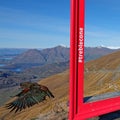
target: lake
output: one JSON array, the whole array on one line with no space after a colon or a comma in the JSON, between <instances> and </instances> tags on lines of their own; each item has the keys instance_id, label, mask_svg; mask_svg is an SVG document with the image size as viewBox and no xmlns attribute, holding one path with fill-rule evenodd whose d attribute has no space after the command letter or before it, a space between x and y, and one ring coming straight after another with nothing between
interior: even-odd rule
<instances>
[{"instance_id":1,"label":"lake","mask_svg":"<svg viewBox=\"0 0 120 120\"><path fill-rule=\"evenodd\" d=\"M0 64L0 68L1 67L5 66L5 64Z\"/></svg>"}]
</instances>

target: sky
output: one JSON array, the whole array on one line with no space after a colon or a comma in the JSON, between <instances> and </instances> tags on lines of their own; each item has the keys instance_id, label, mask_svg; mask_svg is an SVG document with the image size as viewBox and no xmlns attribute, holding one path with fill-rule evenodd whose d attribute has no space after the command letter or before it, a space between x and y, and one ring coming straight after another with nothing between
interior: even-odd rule
<instances>
[{"instance_id":1,"label":"sky","mask_svg":"<svg viewBox=\"0 0 120 120\"><path fill-rule=\"evenodd\" d=\"M104 46L117 48L118 46L120 49L120 0L86 0L85 9L85 45L88 46Z\"/></svg>"},{"instance_id":2,"label":"sky","mask_svg":"<svg viewBox=\"0 0 120 120\"><path fill-rule=\"evenodd\" d=\"M70 12L70 1L68 0L0 0L0 48L44 48L51 47L59 45L62 45L69 46L69 40Z\"/></svg>"},{"instance_id":3,"label":"sky","mask_svg":"<svg viewBox=\"0 0 120 120\"><path fill-rule=\"evenodd\" d=\"M62 45L69 46L70 40L70 0L0 0L0 48L42 48L53 47L58 45ZM115 48L120 47L120 6L120 0L85 0L85 46L95 47L96 46L104 46L111 47Z\"/></svg>"}]
</instances>

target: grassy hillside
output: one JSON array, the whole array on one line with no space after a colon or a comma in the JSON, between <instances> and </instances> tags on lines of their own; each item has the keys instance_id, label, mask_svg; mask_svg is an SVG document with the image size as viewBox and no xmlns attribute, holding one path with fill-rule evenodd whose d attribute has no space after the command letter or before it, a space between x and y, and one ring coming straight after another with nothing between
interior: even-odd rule
<instances>
[{"instance_id":1,"label":"grassy hillside","mask_svg":"<svg viewBox=\"0 0 120 120\"><path fill-rule=\"evenodd\" d=\"M47 101L45 101L30 108L28 108L20 112L16 113L12 112L13 113L9 113L9 109L8 111L4 106L0 108L0 118L3 120L38 120L36 119L45 120L54 120L59 119L57 120L67 119L68 111L67 103L68 101L68 97L69 75L69 71L65 71L65 72L58 74L52 76L42 80L42 81L38 82L41 84L48 86L48 87L53 93L55 97L54 99L49 99L48 97Z\"/></svg>"},{"instance_id":2,"label":"grassy hillside","mask_svg":"<svg viewBox=\"0 0 120 120\"><path fill-rule=\"evenodd\" d=\"M113 53L100 58L101 59L93 60L91 61L86 63L85 66L85 79L84 86L85 84L84 90L84 94L85 96L89 96L98 95L104 93L116 91L120 91L120 51Z\"/></svg>"}]
</instances>

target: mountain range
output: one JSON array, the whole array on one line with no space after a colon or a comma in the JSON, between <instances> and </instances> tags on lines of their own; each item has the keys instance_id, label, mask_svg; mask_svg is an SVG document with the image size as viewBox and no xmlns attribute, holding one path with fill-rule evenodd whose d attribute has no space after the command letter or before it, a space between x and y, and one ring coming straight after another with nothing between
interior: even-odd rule
<instances>
[{"instance_id":1,"label":"mountain range","mask_svg":"<svg viewBox=\"0 0 120 120\"><path fill-rule=\"evenodd\" d=\"M62 62L66 59L68 59L69 55L69 48L67 47L65 47L60 45L52 48L40 49L33 49L23 48L25 49L21 48L0 48L0 56L1 56L0 60L5 58L5 56L8 57L12 57L14 58L12 62L15 63L21 63L19 62L25 63L29 63L27 62L32 63L30 62L34 63L38 63L38 59L42 59L39 63L43 63L47 61L48 62L52 62L52 61L51 60L52 57L55 57L55 60L54 59L53 63L54 61L62 61ZM85 47L85 60L87 61L93 59L95 59L104 55L108 54L117 50L119 49L112 49L105 47ZM36 60L31 59L33 58L36 58ZM68 54L68 55L64 55L67 54ZM59 60L58 58L59 56Z\"/></svg>"},{"instance_id":2,"label":"mountain range","mask_svg":"<svg viewBox=\"0 0 120 120\"><path fill-rule=\"evenodd\" d=\"M56 46L58 47L43 49L44 50L31 49L15 57L11 62L11 64L15 64L24 63L22 64L27 63L33 63L42 65L45 64L49 64L57 62L65 62L69 60L69 48L64 47L60 46Z\"/></svg>"},{"instance_id":3,"label":"mountain range","mask_svg":"<svg viewBox=\"0 0 120 120\"><path fill-rule=\"evenodd\" d=\"M118 51L120 49L112 49L105 47L100 47L102 46L98 47L85 47L85 51L84 49L85 53L85 61L88 61L96 59L108 54L110 54L110 53Z\"/></svg>"},{"instance_id":4,"label":"mountain range","mask_svg":"<svg viewBox=\"0 0 120 120\"><path fill-rule=\"evenodd\" d=\"M67 47L59 46L57 46L53 48L39 49L32 49L26 50L23 52L22 52L14 57L10 60L9 61L6 65L1 67L1 68L12 69L18 68L22 70L25 69L30 68L34 66L42 66L48 64L63 62L65 62L69 61L70 55L70 49ZM103 47L85 47L85 61L88 61L99 58L102 56L106 55L119 50L120 49L111 49Z\"/></svg>"}]
</instances>

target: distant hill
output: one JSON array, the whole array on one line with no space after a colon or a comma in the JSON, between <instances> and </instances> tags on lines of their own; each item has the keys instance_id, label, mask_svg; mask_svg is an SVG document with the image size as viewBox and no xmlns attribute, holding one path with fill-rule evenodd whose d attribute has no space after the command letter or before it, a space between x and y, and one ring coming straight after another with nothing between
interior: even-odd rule
<instances>
[{"instance_id":1,"label":"distant hill","mask_svg":"<svg viewBox=\"0 0 120 120\"><path fill-rule=\"evenodd\" d=\"M13 64L26 64L24 63L31 64L37 64L41 65L53 63L58 62L65 62L69 60L69 48L64 47L60 46L56 46L58 47L43 49L44 50L31 49L19 55L13 59L10 63Z\"/></svg>"},{"instance_id":2,"label":"distant hill","mask_svg":"<svg viewBox=\"0 0 120 120\"><path fill-rule=\"evenodd\" d=\"M118 51L120 49L112 49L104 47L85 47L85 61L88 61L96 59L108 54L110 54L110 53Z\"/></svg>"},{"instance_id":3,"label":"distant hill","mask_svg":"<svg viewBox=\"0 0 120 120\"><path fill-rule=\"evenodd\" d=\"M118 51L113 53L112 53L108 55L102 57L98 59L90 61L91 62L86 62L85 67L85 81L84 79L85 84L83 85L85 85L84 90L85 91L84 94L85 96L89 96L98 95L104 93L111 92L115 92L120 91L120 51Z\"/></svg>"},{"instance_id":4,"label":"distant hill","mask_svg":"<svg viewBox=\"0 0 120 120\"><path fill-rule=\"evenodd\" d=\"M38 66L27 69L22 72L27 75L27 74L31 75L29 74L36 76L40 79L45 78L52 75L65 71L67 69L69 69L69 61L65 62L61 62L49 64L47 64L43 66Z\"/></svg>"},{"instance_id":5,"label":"distant hill","mask_svg":"<svg viewBox=\"0 0 120 120\"><path fill-rule=\"evenodd\" d=\"M24 63L35 64L40 64L40 65L44 64L48 64L56 62L65 62L69 60L69 52L70 54L69 48L61 46L57 46L53 48L48 48L40 50L36 49L31 49L21 54L14 58L11 62L13 64L19 64L23 63L24 65ZM103 47L85 47L85 61L87 61L99 58L99 57L109 54L113 52L118 51L118 49L111 49Z\"/></svg>"},{"instance_id":6,"label":"distant hill","mask_svg":"<svg viewBox=\"0 0 120 120\"><path fill-rule=\"evenodd\" d=\"M40 53L42 52L36 49L31 49L17 56L12 60L11 59L10 64L22 64L20 63L26 64L24 63L30 64L28 63L34 64L32 63L40 64L44 64L45 62L44 56Z\"/></svg>"},{"instance_id":7,"label":"distant hill","mask_svg":"<svg viewBox=\"0 0 120 120\"><path fill-rule=\"evenodd\" d=\"M97 70L120 70L119 67L120 69L120 49L119 51L109 54L98 59L89 61L90 62L86 62L85 67L86 68L90 70L94 70L92 71Z\"/></svg>"}]
</instances>

